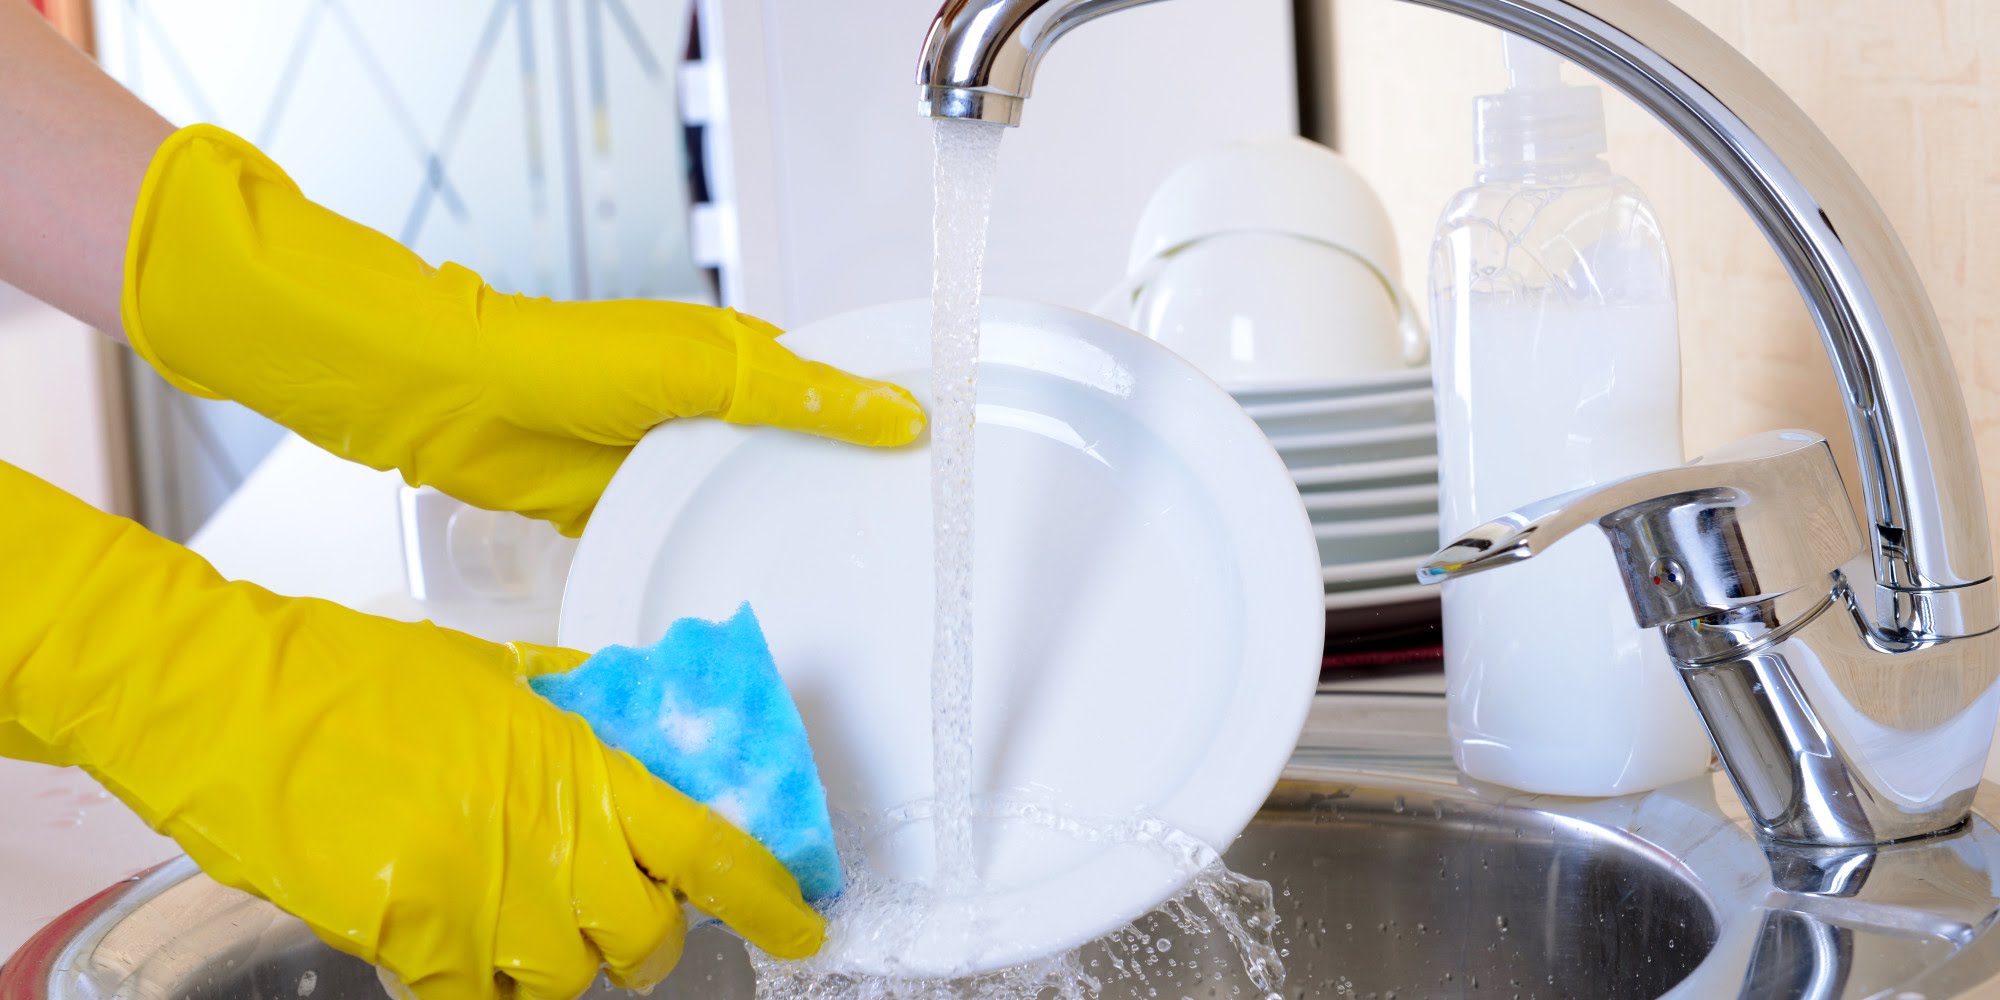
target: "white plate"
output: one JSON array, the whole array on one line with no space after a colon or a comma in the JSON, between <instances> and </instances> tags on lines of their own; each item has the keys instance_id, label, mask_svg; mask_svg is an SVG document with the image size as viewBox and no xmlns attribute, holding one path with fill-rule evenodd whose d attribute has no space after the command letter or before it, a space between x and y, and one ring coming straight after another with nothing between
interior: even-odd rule
<instances>
[{"instance_id":1,"label":"white plate","mask_svg":"<svg viewBox=\"0 0 2000 1000\"><path fill-rule=\"evenodd\" d=\"M1311 399L1376 393L1431 384L1431 368L1427 366L1373 373L1335 381L1302 381L1297 383L1236 389L1232 394L1243 406L1296 402Z\"/></svg>"},{"instance_id":2,"label":"white plate","mask_svg":"<svg viewBox=\"0 0 2000 1000\"><path fill-rule=\"evenodd\" d=\"M1434 446L1437 428L1433 422L1426 422L1303 434L1269 435L1274 447L1283 455L1299 452L1362 450L1375 446L1413 442Z\"/></svg>"},{"instance_id":3,"label":"white plate","mask_svg":"<svg viewBox=\"0 0 2000 1000\"><path fill-rule=\"evenodd\" d=\"M1375 426L1387 423L1425 422L1431 420L1435 409L1433 391L1427 386L1413 388L1400 388L1393 391L1342 396L1316 397L1290 402L1248 402L1243 404L1246 412L1268 429L1273 425L1288 426L1316 422L1345 426Z\"/></svg>"},{"instance_id":4,"label":"white plate","mask_svg":"<svg viewBox=\"0 0 2000 1000\"><path fill-rule=\"evenodd\" d=\"M975 790L985 793L1025 790L1099 817L1147 812L1221 850L1247 825L1286 763L1315 689L1325 618L1312 529L1284 467L1259 430L1220 389L1163 348L1104 320L1050 306L991 301L983 330L976 487ZM652 642L680 616L721 617L750 600L806 722L833 808L875 815L931 795L929 679L933 601L928 453L924 446L875 452L790 433L684 420L648 433L615 476L582 539L564 600L560 641L583 648ZM887 956L858 948L829 957L837 966L880 973L893 958L904 975L993 969L1076 946L1125 924L1175 892L1184 873L1158 847L1095 845L1014 820L983 825L976 838L988 895L971 915L979 928L925 927ZM785 343L800 354L919 389L928 384L928 304L900 303L847 314L791 332ZM871 845L878 862L899 878L930 876L931 829L917 824Z\"/></svg>"},{"instance_id":5,"label":"white plate","mask_svg":"<svg viewBox=\"0 0 2000 1000\"><path fill-rule=\"evenodd\" d=\"M1330 592L1325 595L1324 603L1326 610L1342 610L1403 604L1437 598L1436 588L1419 584L1412 583L1406 585L1388 586L1359 590Z\"/></svg>"},{"instance_id":6,"label":"white plate","mask_svg":"<svg viewBox=\"0 0 2000 1000\"><path fill-rule=\"evenodd\" d=\"M1416 556L1391 558L1367 562L1350 563L1322 568L1321 574L1324 587L1328 591L1361 589L1357 585L1398 585L1406 581L1415 583L1417 569L1429 559L1431 552Z\"/></svg>"},{"instance_id":7,"label":"white plate","mask_svg":"<svg viewBox=\"0 0 2000 1000\"><path fill-rule=\"evenodd\" d=\"M1316 487L1364 485L1368 488L1387 487L1437 483L1438 460L1435 453L1410 457L1291 469L1291 476L1297 486L1303 490Z\"/></svg>"},{"instance_id":8,"label":"white plate","mask_svg":"<svg viewBox=\"0 0 2000 1000\"><path fill-rule=\"evenodd\" d=\"M1429 555L1438 550L1436 525L1430 524L1392 533L1369 533L1363 534L1322 531L1329 526L1315 526L1318 549L1322 566L1328 569Z\"/></svg>"},{"instance_id":9,"label":"white plate","mask_svg":"<svg viewBox=\"0 0 2000 1000\"><path fill-rule=\"evenodd\" d=\"M1433 424L1427 423L1308 435L1272 437L1273 443L1288 466L1295 469L1314 468L1432 455L1437 453L1436 430Z\"/></svg>"},{"instance_id":10,"label":"white plate","mask_svg":"<svg viewBox=\"0 0 2000 1000\"><path fill-rule=\"evenodd\" d=\"M1406 486L1350 489L1306 490L1301 493L1303 502L1315 523L1352 519L1361 519L1434 512L1438 511L1439 487L1434 482Z\"/></svg>"},{"instance_id":11,"label":"white plate","mask_svg":"<svg viewBox=\"0 0 2000 1000\"><path fill-rule=\"evenodd\" d=\"M1341 521L1313 521L1314 536L1321 540L1363 539L1414 534L1429 538L1431 550L1435 552L1439 516L1434 512Z\"/></svg>"}]
</instances>

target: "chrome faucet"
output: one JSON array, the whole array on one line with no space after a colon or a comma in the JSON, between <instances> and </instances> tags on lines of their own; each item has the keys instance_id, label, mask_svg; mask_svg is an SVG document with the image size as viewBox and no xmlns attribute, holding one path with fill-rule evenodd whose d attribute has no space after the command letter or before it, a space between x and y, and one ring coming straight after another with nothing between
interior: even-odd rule
<instances>
[{"instance_id":1,"label":"chrome faucet","mask_svg":"<svg viewBox=\"0 0 2000 1000\"><path fill-rule=\"evenodd\" d=\"M1409 0L1465 16L1540 43L1618 87L1689 144L1748 210L1782 258L1810 308L1837 373L1857 450L1868 512L1865 528L1849 506L1825 441L1798 431L1759 436L1683 467L1578 491L1495 520L1443 549L1420 575L1430 583L1528 558L1575 527L1596 522L1610 534L1639 621L1660 631L1733 782L1762 833L1773 840L1825 845L1884 843L1950 831L1965 821L2000 711L2000 653L1991 634L2000 623L1984 499L1970 425L1936 316L1907 254L1859 178L1802 111L1744 57L1667 0ZM929 29L918 72L920 110L933 117L1019 125L1038 62L1067 30L1148 0L948 0Z\"/></svg>"}]
</instances>

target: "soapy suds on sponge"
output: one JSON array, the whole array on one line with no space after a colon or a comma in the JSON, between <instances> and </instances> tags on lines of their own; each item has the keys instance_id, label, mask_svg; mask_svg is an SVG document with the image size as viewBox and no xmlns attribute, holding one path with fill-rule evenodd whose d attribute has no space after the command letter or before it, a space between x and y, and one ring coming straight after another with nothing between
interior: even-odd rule
<instances>
[{"instance_id":1,"label":"soapy suds on sponge","mask_svg":"<svg viewBox=\"0 0 2000 1000\"><path fill-rule=\"evenodd\" d=\"M1092 1000L1105 995L1162 996L1168 991L1229 989L1229 1000L1278 1000L1285 983L1271 886L1228 871L1212 848L1160 821L1143 817L1091 820L1025 797L972 795L973 438L983 261L1002 127L978 122L938 121L934 137L936 199L930 418L936 590L931 682L934 796L885 816L833 816L845 890L827 911L830 938L820 955L804 962L779 962L750 948L759 997L769 1000L915 1000L942 997L994 1000ZM1009 968L968 976L901 974L895 968L897 955L941 927L961 936L969 962L978 953L982 920L993 916L982 898L971 834L975 819L991 823L1029 823L1072 839L1159 851L1186 885L1178 894L1136 922L1087 946ZM930 883L889 878L871 865L867 845L923 821L934 829L936 862ZM857 967L881 969L879 974L856 974Z\"/></svg>"}]
</instances>

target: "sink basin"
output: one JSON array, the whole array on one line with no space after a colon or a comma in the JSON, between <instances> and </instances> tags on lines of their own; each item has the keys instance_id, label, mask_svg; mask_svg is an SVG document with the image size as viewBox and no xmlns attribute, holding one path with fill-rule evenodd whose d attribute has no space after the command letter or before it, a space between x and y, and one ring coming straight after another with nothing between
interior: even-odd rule
<instances>
[{"instance_id":1,"label":"sink basin","mask_svg":"<svg viewBox=\"0 0 2000 1000\"><path fill-rule=\"evenodd\" d=\"M1989 929L2000 917L2000 835L1985 818L2000 792L1987 785L1968 829L1944 838L1870 851L1827 852L1769 848L1755 840L1727 783L1717 775L1641 796L1591 801L1528 796L1470 782L1453 771L1442 735L1441 698L1322 694L1292 764L1251 827L1226 855L1232 869L1270 882L1276 892L1289 998L1550 997L1943 997L2000 982L2000 943ZM373 969L321 945L298 923L260 900L217 886L183 858L108 890L51 925L0 969L0 1000L95 1000L114 996L190 1000L379 1000ZM1216 964L1166 961L1227 943L1197 939L1159 918L1143 937L1170 943L1148 954L1145 980L1106 980L1105 997L1252 997L1249 982L1214 979ZM751 998L753 981L740 944L721 930L693 933L682 964L656 997ZM1087 949L1082 962L1099 973L1133 957L1129 940Z\"/></svg>"}]
</instances>

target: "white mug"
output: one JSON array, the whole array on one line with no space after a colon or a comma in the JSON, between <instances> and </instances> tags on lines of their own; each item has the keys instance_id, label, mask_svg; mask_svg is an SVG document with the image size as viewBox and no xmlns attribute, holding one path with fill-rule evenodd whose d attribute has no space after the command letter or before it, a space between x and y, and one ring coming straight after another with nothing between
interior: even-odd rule
<instances>
[{"instance_id":1,"label":"white mug","mask_svg":"<svg viewBox=\"0 0 2000 1000\"><path fill-rule=\"evenodd\" d=\"M554 608L559 604L567 571L577 543L560 535L552 525L511 513L487 511L467 505L432 488L402 488L400 499L402 535L408 586L413 599L428 604L491 602L515 606Z\"/></svg>"}]
</instances>

